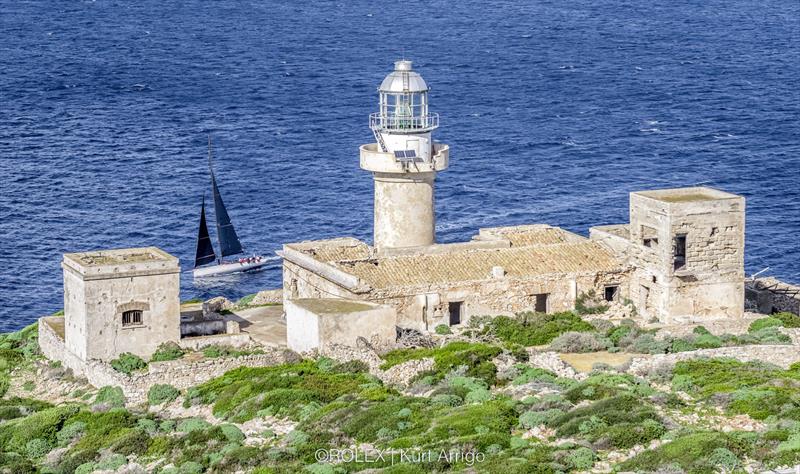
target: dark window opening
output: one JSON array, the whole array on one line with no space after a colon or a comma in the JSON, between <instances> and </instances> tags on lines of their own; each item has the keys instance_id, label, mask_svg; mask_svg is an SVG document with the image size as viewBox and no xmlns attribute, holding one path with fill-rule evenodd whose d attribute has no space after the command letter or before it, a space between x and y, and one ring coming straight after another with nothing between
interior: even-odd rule
<instances>
[{"instance_id":1,"label":"dark window opening","mask_svg":"<svg viewBox=\"0 0 800 474\"><path fill-rule=\"evenodd\" d=\"M548 308L547 307L548 298L548 294L535 294L535 306L534 311L540 313L547 313Z\"/></svg>"},{"instance_id":2,"label":"dark window opening","mask_svg":"<svg viewBox=\"0 0 800 474\"><path fill-rule=\"evenodd\" d=\"M619 289L619 285L610 285L605 287L604 296L605 300L610 302L618 300Z\"/></svg>"},{"instance_id":3,"label":"dark window opening","mask_svg":"<svg viewBox=\"0 0 800 474\"><path fill-rule=\"evenodd\" d=\"M451 326L460 324L462 319L462 312L463 302L450 302L448 306L449 314L449 323Z\"/></svg>"},{"instance_id":4,"label":"dark window opening","mask_svg":"<svg viewBox=\"0 0 800 474\"><path fill-rule=\"evenodd\" d=\"M142 310L130 310L122 313L122 325L127 326L142 325Z\"/></svg>"},{"instance_id":5,"label":"dark window opening","mask_svg":"<svg viewBox=\"0 0 800 474\"><path fill-rule=\"evenodd\" d=\"M674 269L676 270L683 269L686 264L686 235L676 235L674 241L675 248L674 251Z\"/></svg>"},{"instance_id":6,"label":"dark window opening","mask_svg":"<svg viewBox=\"0 0 800 474\"><path fill-rule=\"evenodd\" d=\"M656 238L647 238L643 239L643 245L646 247L656 247L658 243L658 239Z\"/></svg>"}]
</instances>

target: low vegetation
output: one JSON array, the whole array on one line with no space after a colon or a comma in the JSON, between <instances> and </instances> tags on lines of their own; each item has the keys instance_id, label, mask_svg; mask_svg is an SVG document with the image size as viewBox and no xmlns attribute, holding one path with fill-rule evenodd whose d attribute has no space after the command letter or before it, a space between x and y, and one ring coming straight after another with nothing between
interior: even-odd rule
<instances>
[{"instance_id":1,"label":"low vegetation","mask_svg":"<svg viewBox=\"0 0 800 474\"><path fill-rule=\"evenodd\" d=\"M800 463L800 363L786 369L767 364L720 358L689 359L639 378L602 365L578 381L529 364L527 346L541 346L562 352L612 351L663 353L740 344L784 342L780 328L793 323L793 318L772 316L755 322L747 334L715 336L701 327L681 338L663 338L632 323L587 322L573 312L551 315L527 314L481 321L470 329L477 340L451 340L441 347L400 349L383 355L384 371L415 360L432 359L432 370L415 375L404 388L386 386L360 361L341 363L324 357L262 368L241 367L183 392L166 383L150 387L146 403L133 408L117 386L88 391L79 403L50 403L21 397L27 386L11 376L12 369L40 367L35 326L0 339L0 371L12 393L0 397L0 473L86 474L96 470L115 470L132 460L158 474L250 472L255 473L347 473L375 469L387 473L478 472L494 473L571 472L595 470L613 454L615 471L711 473L763 470ZM383 453L436 453L433 458L412 463L388 456L384 459L351 458L331 465L316 459L318 450L341 449L369 445ZM143 359L125 353L112 363L118 371L130 374L147 367ZM150 361L177 360L185 355L177 345L163 345ZM203 350L204 357L230 357L249 353L214 345ZM181 405L194 416L168 419ZM437 455L442 452L462 453L461 457L445 460ZM482 453L480 461L473 464L464 453ZM210 409L216 418L199 418Z\"/></svg>"}]
</instances>

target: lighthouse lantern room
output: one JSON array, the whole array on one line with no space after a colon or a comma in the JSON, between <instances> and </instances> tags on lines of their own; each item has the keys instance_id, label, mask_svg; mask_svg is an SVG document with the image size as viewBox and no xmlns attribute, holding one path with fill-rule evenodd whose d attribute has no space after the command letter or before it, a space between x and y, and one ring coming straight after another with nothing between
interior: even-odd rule
<instances>
[{"instance_id":1,"label":"lighthouse lantern room","mask_svg":"<svg viewBox=\"0 0 800 474\"><path fill-rule=\"evenodd\" d=\"M437 172L447 168L449 160L449 146L433 142L431 134L439 125L439 115L429 111L428 86L421 76L413 70L411 60L395 61L395 69L385 77L379 88L379 111L370 115L370 127L377 142L360 146L361 168L373 173L375 186L374 209L374 246L381 252L391 249L426 246L435 243L434 183Z\"/></svg>"}]
</instances>

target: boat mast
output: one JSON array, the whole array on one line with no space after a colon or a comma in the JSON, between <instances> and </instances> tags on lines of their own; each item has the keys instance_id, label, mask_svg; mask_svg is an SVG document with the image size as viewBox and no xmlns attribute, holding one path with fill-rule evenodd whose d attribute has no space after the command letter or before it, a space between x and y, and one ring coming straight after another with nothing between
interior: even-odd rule
<instances>
[{"instance_id":1,"label":"boat mast","mask_svg":"<svg viewBox=\"0 0 800 474\"><path fill-rule=\"evenodd\" d=\"M212 161L212 148L211 135L209 132L208 137L208 165L209 167L212 186L212 197L214 197L214 192L216 191L216 187L213 170ZM222 264L223 253L222 248L223 250L222 242L219 230L219 226L217 226L217 237L218 243L220 250L220 254L217 259L218 264ZM215 220L218 219L216 208L215 210Z\"/></svg>"}]
</instances>

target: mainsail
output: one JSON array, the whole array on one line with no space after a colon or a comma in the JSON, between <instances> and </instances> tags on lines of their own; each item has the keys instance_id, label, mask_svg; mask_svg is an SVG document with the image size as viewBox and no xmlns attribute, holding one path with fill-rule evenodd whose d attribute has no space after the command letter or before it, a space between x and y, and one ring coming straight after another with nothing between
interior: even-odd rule
<instances>
[{"instance_id":1,"label":"mainsail","mask_svg":"<svg viewBox=\"0 0 800 474\"><path fill-rule=\"evenodd\" d=\"M205 195L203 198L201 210L200 223L198 234L195 262L195 267L207 264L213 262L216 258L212 243L209 234L206 221L204 199Z\"/></svg>"},{"instance_id":2,"label":"mainsail","mask_svg":"<svg viewBox=\"0 0 800 474\"><path fill-rule=\"evenodd\" d=\"M221 256L228 256L238 254L243 252L241 244L233 226L224 204L215 180L213 170L211 170L211 176L217 231Z\"/></svg>"}]
</instances>

